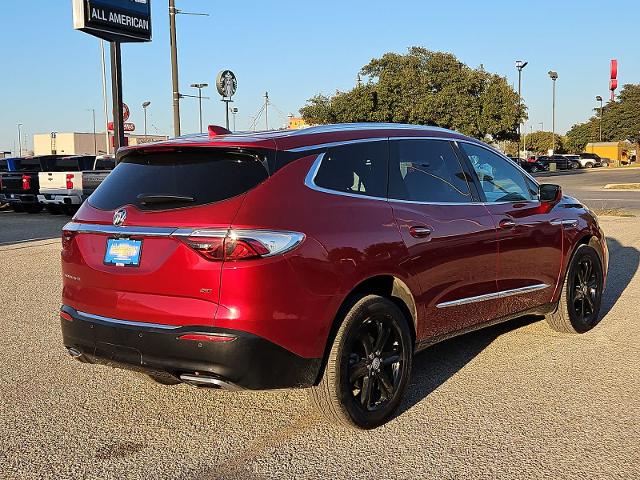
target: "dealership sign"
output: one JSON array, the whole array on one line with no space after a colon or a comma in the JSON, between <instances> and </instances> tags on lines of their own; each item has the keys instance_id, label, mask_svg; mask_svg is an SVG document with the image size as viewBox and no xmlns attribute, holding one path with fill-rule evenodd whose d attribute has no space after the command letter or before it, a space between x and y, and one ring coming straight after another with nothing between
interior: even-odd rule
<instances>
[{"instance_id":1,"label":"dealership sign","mask_svg":"<svg viewBox=\"0 0 640 480\"><path fill-rule=\"evenodd\" d=\"M73 0L73 10L74 28L109 41L124 42L142 42L151 40L151 0Z\"/></svg>"}]
</instances>

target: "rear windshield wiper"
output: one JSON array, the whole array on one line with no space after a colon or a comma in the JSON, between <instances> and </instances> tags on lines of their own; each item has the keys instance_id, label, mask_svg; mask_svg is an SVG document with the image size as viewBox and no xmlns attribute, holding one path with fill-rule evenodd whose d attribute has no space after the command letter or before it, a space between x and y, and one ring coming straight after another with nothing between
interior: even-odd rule
<instances>
[{"instance_id":1,"label":"rear windshield wiper","mask_svg":"<svg viewBox=\"0 0 640 480\"><path fill-rule=\"evenodd\" d=\"M147 205L166 203L187 203L194 202L195 198L190 196L172 195L155 195L141 194L136 197L142 204Z\"/></svg>"}]
</instances>

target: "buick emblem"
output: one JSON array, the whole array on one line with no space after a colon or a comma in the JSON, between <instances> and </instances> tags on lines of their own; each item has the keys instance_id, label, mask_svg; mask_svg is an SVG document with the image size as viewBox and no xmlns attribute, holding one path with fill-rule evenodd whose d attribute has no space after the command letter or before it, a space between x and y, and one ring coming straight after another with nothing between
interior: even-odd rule
<instances>
[{"instance_id":1,"label":"buick emblem","mask_svg":"<svg viewBox=\"0 0 640 480\"><path fill-rule=\"evenodd\" d=\"M115 211L113 218L113 225L115 226L119 226L123 225L127 215L126 210L122 209L120 209Z\"/></svg>"}]
</instances>

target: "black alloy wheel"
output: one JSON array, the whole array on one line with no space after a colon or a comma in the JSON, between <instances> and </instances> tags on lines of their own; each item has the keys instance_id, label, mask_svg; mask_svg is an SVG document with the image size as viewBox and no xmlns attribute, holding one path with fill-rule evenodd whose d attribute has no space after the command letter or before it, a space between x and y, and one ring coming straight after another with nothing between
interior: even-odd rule
<instances>
[{"instance_id":1,"label":"black alloy wheel","mask_svg":"<svg viewBox=\"0 0 640 480\"><path fill-rule=\"evenodd\" d=\"M579 245L573 255L567 271L556 311L547 316L546 320L550 327L558 332L569 333L583 333L592 329L599 322L599 314L604 286L604 273L602 265L602 260L594 248L588 245Z\"/></svg>"},{"instance_id":2,"label":"black alloy wheel","mask_svg":"<svg viewBox=\"0 0 640 480\"><path fill-rule=\"evenodd\" d=\"M569 285L570 305L573 315L577 321L583 324L593 324L597 306L601 293L601 281L595 268L594 269L592 258L586 257L580 260L576 269L575 269Z\"/></svg>"},{"instance_id":3,"label":"black alloy wheel","mask_svg":"<svg viewBox=\"0 0 640 480\"><path fill-rule=\"evenodd\" d=\"M352 338L348 350L348 389L356 406L365 412L383 409L394 397L398 390L404 366L402 361L404 348L401 333L398 327L389 316L380 315L371 317L361 324Z\"/></svg>"},{"instance_id":4,"label":"black alloy wheel","mask_svg":"<svg viewBox=\"0 0 640 480\"><path fill-rule=\"evenodd\" d=\"M375 295L368 295L354 301L344 316L330 350L324 374L318 385L311 389L311 399L320 413L334 423L366 429L375 428L391 418L399 406L408 383L413 355L413 340L406 315L391 299Z\"/></svg>"}]
</instances>

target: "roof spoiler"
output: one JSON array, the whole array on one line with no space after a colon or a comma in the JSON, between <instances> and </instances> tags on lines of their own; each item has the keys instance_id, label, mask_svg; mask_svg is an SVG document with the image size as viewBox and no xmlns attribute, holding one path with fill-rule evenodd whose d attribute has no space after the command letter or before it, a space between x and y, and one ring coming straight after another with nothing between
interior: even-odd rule
<instances>
[{"instance_id":1,"label":"roof spoiler","mask_svg":"<svg viewBox=\"0 0 640 480\"><path fill-rule=\"evenodd\" d=\"M225 128L221 126L215 125L209 125L208 127L208 131L209 137L215 137L215 136L231 134L232 132Z\"/></svg>"}]
</instances>

